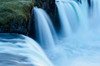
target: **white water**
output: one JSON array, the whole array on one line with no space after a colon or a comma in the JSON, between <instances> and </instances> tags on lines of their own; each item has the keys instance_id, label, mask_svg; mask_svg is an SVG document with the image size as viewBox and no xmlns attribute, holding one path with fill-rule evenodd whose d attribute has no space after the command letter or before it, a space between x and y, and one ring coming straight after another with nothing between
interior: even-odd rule
<instances>
[{"instance_id":1,"label":"white water","mask_svg":"<svg viewBox=\"0 0 100 66\"><path fill-rule=\"evenodd\" d=\"M58 10L61 23L62 33L64 36L67 36L71 34L72 32L72 30L67 17L66 14L66 12L64 8L65 7L63 3L60 1L56 3L57 5Z\"/></svg>"},{"instance_id":2,"label":"white water","mask_svg":"<svg viewBox=\"0 0 100 66\"><path fill-rule=\"evenodd\" d=\"M43 48L48 48L46 49L52 48L52 50L55 46L55 42L54 41L53 34L55 36L56 35L53 27L51 23L52 23L46 13L40 8L35 7L34 9L35 19L36 25L37 39L40 43ZM51 30L52 28L52 32Z\"/></svg>"},{"instance_id":3,"label":"white water","mask_svg":"<svg viewBox=\"0 0 100 66\"><path fill-rule=\"evenodd\" d=\"M51 52L46 51L46 48L45 50L47 55L54 65L55 66L100 66L100 44L99 46L100 42L100 32L99 28L100 30L99 24L100 26L99 20L99 16L100 18L99 14L97 16L97 12L98 14L99 12L99 8L96 8L97 5L98 7L100 6L96 4L100 2L99 1L99 0L98 1L98 2L94 1L94 8L90 10L94 10L89 12L93 12L92 15L88 14L89 9L88 11L87 1L82 1L82 4L77 3L73 1L67 1L63 0L65 1L56 1L56 4L58 9L59 15L61 22L62 29L62 33L66 35L63 36L65 36L63 39L63 37L55 43L58 43L54 46L57 46L55 47L56 49ZM72 28L75 27L76 29ZM95 17L98 16L97 18ZM72 25L77 25L75 26ZM91 16L93 17L90 17Z\"/></svg>"},{"instance_id":4,"label":"white water","mask_svg":"<svg viewBox=\"0 0 100 66\"><path fill-rule=\"evenodd\" d=\"M87 1L86 0L82 0L82 4L77 3L71 0L58 0L60 1L56 1L57 9L58 7L59 16L61 21L62 29L62 35L63 33L65 37L60 38L60 40L55 39L56 35L55 31L52 24L50 24L51 22L47 14L42 9L34 7L35 13L35 18L37 34L38 39L37 39L40 44L38 45L35 41L25 36L21 35L15 35L11 34L7 35L0 35L0 51L0 62L3 61L0 66L6 66L9 64L10 64L9 66L13 65L11 64L18 66L34 66L32 65L39 66L100 66L100 5L100 0L93 0L93 9L89 10L87 5ZM8 57L8 60L7 58L9 55L7 53L11 54L10 58L10 62ZM8 37L13 37L14 35L14 38L7 38L8 35ZM26 61L23 57L27 58ZM39 45L43 48L42 50ZM44 50L46 52L44 53L43 50ZM92 12L89 14L87 13ZM6 37L6 38L3 37L7 36ZM4 57L1 56L3 55ZM45 56L47 55L47 57ZM6 56L6 60L5 58ZM59 38L59 35L58 36ZM7 65L4 65L5 64ZM45 54L46 53L46 55Z\"/></svg>"},{"instance_id":5,"label":"white water","mask_svg":"<svg viewBox=\"0 0 100 66\"><path fill-rule=\"evenodd\" d=\"M97 6L97 2L95 1L94 3L96 3L96 4L94 4L94 8L95 9L91 9L90 12L94 12L92 13L92 17L90 17L91 15L87 13L89 12L87 2L86 0L81 2L83 3L81 4L80 4L70 0L64 1L66 0L60 1L61 0L57 1L56 0L56 4L57 6L60 19L62 28L61 30L65 37L59 38L61 39L54 43L55 46L53 48L56 48L52 50L52 46L51 47L49 50L45 49L44 50L46 53L48 57L54 65L55 66L100 66L100 44L99 46L100 42L100 35L99 37L100 31L97 29L100 29L99 27L100 23L99 25L99 15L97 15L98 11L99 13L99 7L97 10L96 6ZM42 16L42 19L43 17L45 21L47 18ZM40 11L41 13L41 15L43 15L43 11L42 13L39 9L38 12ZM44 26L41 26L41 28L45 28L45 24ZM52 29L50 29L49 28L50 32L52 32ZM96 17L94 18L95 15L98 16L96 19ZM47 46L50 46L50 44L49 42ZM39 12L38 15L40 16ZM46 30L47 32L48 30L48 29ZM51 49L52 51L50 52ZM97 13L95 13L96 11ZM41 22L40 20L39 22ZM92 10L94 11L91 11ZM44 32L45 34L45 31Z\"/></svg>"},{"instance_id":6,"label":"white water","mask_svg":"<svg viewBox=\"0 0 100 66\"><path fill-rule=\"evenodd\" d=\"M73 14L75 11L76 13L76 17L78 17L79 21L77 20L72 22L74 22L78 21L81 24L78 24L79 26L77 30L77 32L74 32L70 35L67 36L69 37L63 38L57 42L59 42L59 46L61 50L62 49L65 54L66 58L63 58L63 62L61 59L61 61L58 59L60 62L58 62L58 65L55 66L99 66L100 66L100 52L99 54L100 50L100 29L99 31L100 27L99 28L100 24L100 17L99 12L100 14L99 10L100 6L98 5L100 5L100 1L98 0L93 0L94 5L93 3L94 8L90 10L94 10L92 11L92 15L89 15L88 13L88 9L87 2L86 0L82 0L82 4L78 4L73 1L69 1L65 0L67 1L59 1L59 2L57 1L56 3L57 5L58 9L58 10L60 14L65 13L65 12L61 12L62 7L65 7L63 6L66 2L66 6L68 6L64 8L64 11L67 8L66 13L69 8L72 8L68 5L70 4L74 9L74 12L73 13L69 15L66 15L68 17L63 18L64 23L65 22L69 22L67 21L66 20L66 19L68 20L70 19L69 17L69 16L73 18L72 19L76 18L75 19L77 18L73 17ZM60 64L59 63L63 63L64 61L65 65L61 65L63 64L59 65ZM65 15L64 16L62 15L60 15L60 18L64 17ZM62 5L59 4L57 4L58 3L60 3L58 2L63 3L62 4ZM69 23L72 21L70 20ZM72 13L72 10L70 9L71 11ZM67 26L66 28L69 26L65 25ZM56 60L52 61L55 62L55 61ZM64 60L67 59L66 61ZM74 15L75 17L75 14ZM70 26L71 28L71 25Z\"/></svg>"},{"instance_id":7,"label":"white water","mask_svg":"<svg viewBox=\"0 0 100 66\"><path fill-rule=\"evenodd\" d=\"M48 16L44 10L40 8L36 8L35 6L34 10L35 10L34 14L35 12L35 19L36 17L35 23L36 21L36 26L39 26L37 28L39 29L35 29L39 31L39 35L40 36L36 35L40 38L38 39L37 40L41 39L40 40L40 44L46 53L46 54L51 61L54 61L56 58L56 61L51 63L55 63L53 64L57 65L55 64L59 65L57 64L62 65L64 66L66 64L64 62L60 63L59 62L64 60L65 59L66 62L67 60L65 58L66 58L65 54L61 48L60 51L58 46L57 48L57 42L58 44L56 37L55 39L56 35L55 37L55 31L52 25L53 24L50 24L51 21L50 20ZM49 20L47 20L48 18Z\"/></svg>"},{"instance_id":8,"label":"white water","mask_svg":"<svg viewBox=\"0 0 100 66\"><path fill-rule=\"evenodd\" d=\"M0 34L0 66L53 66L53 64L49 61L47 57L41 48L35 41L30 38L23 35L13 34Z\"/></svg>"}]
</instances>

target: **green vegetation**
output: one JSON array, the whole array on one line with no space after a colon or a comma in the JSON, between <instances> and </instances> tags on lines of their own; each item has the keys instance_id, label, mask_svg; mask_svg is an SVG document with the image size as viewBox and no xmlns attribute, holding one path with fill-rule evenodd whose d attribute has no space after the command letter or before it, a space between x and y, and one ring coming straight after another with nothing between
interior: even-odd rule
<instances>
[{"instance_id":1,"label":"green vegetation","mask_svg":"<svg viewBox=\"0 0 100 66\"><path fill-rule=\"evenodd\" d=\"M20 22L23 23L21 22L26 21L27 22L30 17L30 10L31 10L33 5L34 5L35 0L0 0L0 25L6 25L8 21L9 22L12 21L16 22Z\"/></svg>"}]
</instances>

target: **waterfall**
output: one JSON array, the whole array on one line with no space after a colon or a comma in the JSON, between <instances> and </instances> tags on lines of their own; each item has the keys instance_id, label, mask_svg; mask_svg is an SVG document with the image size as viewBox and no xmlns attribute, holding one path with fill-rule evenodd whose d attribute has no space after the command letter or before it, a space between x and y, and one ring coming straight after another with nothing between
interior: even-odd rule
<instances>
[{"instance_id":1,"label":"waterfall","mask_svg":"<svg viewBox=\"0 0 100 66\"><path fill-rule=\"evenodd\" d=\"M55 47L54 37L52 36L56 36L55 31L53 27L52 23L45 11L40 8L35 7L34 10L35 17L36 29L37 35L37 39L40 43L43 48L48 48L46 49L53 48Z\"/></svg>"},{"instance_id":2,"label":"waterfall","mask_svg":"<svg viewBox=\"0 0 100 66\"><path fill-rule=\"evenodd\" d=\"M30 38L23 35L15 34L2 34L4 33L0 34L0 66L42 66L40 65L45 66L53 66L53 65L49 60L41 48L37 43L37 42Z\"/></svg>"},{"instance_id":3,"label":"waterfall","mask_svg":"<svg viewBox=\"0 0 100 66\"><path fill-rule=\"evenodd\" d=\"M58 40L56 39L57 37L55 36L57 36L54 29L52 24L49 23L52 23L45 11L43 9L35 7L34 9L35 19L36 25L36 29L38 34L37 35L38 39L40 42L40 44L44 50L46 54L51 61L55 66L61 65L65 66L67 64L64 62L67 62L66 58L67 58L65 54L62 49L62 47L61 49L58 45ZM61 63L60 62L60 61L66 61ZM56 60L56 61L53 60L57 59Z\"/></svg>"},{"instance_id":4,"label":"waterfall","mask_svg":"<svg viewBox=\"0 0 100 66\"><path fill-rule=\"evenodd\" d=\"M100 30L100 20L99 22L100 18L100 1L98 0L91 0L92 4L92 7L90 11L89 10L90 14L89 16L91 17L89 17L90 29L94 31L94 32L98 32L96 31L100 32L99 28Z\"/></svg>"},{"instance_id":5,"label":"waterfall","mask_svg":"<svg viewBox=\"0 0 100 66\"><path fill-rule=\"evenodd\" d=\"M34 12L34 16L35 28L36 28L34 32L36 32L36 41L26 36L20 34L6 33L0 33L0 66L100 66L100 0L91 0L91 6L92 7L88 6L88 0L60 0L56 0L55 3L56 4L59 16L61 27L60 29L56 29L60 31L60 32L59 36L55 31L54 25L49 16L43 9L35 7L33 8ZM78 1L82 2L80 3L78 3ZM60 39L59 41L59 37L61 37ZM57 23L59 22L54 22ZM57 27L59 27L58 25Z\"/></svg>"},{"instance_id":6,"label":"waterfall","mask_svg":"<svg viewBox=\"0 0 100 66\"><path fill-rule=\"evenodd\" d=\"M84 5L85 4L80 5L82 4L77 4L76 2L72 1L68 2L71 4L73 8L77 15L75 16L78 17L79 21L78 20L79 24L79 27L78 28L82 31L80 32L87 31L88 31L88 23L87 10ZM84 3L83 1L82 3ZM87 3L86 1L85 3ZM86 0L84 0L84 1L85 1ZM86 5L86 7L87 7L87 6ZM83 11L83 9L84 9L84 10Z\"/></svg>"},{"instance_id":7,"label":"waterfall","mask_svg":"<svg viewBox=\"0 0 100 66\"><path fill-rule=\"evenodd\" d=\"M67 0L65 1L56 1L56 4L58 9L60 21L62 26L62 30L64 31L61 31L67 35L68 36L72 34L70 33L76 32L79 27L80 27L80 30L85 31L83 30L87 31L88 29L88 24L87 20L88 22L87 15L82 14L82 11L80 7L81 5L76 3L75 1L71 1Z\"/></svg>"},{"instance_id":8,"label":"waterfall","mask_svg":"<svg viewBox=\"0 0 100 66\"><path fill-rule=\"evenodd\" d=\"M67 63L66 66L100 66L100 57L99 59L100 52L99 54L100 50L100 44L99 46L100 42L100 14L99 16L100 10L99 12L100 6L99 7L100 3L100 0L91 0L92 3L91 6L92 7L90 11L90 6L88 6L88 0L81 0L81 3L77 3L77 1L71 0L59 0L59 1L57 0L56 3L58 11L61 24L62 26L63 22L66 22L66 26L65 28L67 32L68 32L67 29L69 29L69 26L71 31L72 32L66 33L68 36L66 38L62 38L61 40L61 44L59 41L60 44L59 45L62 49L63 47L63 53L64 51L67 58L66 57L67 61L66 59ZM78 31L74 32L72 31L75 30L71 27L75 27L76 26L72 26L72 24L78 26L76 30ZM87 14L91 11L92 14ZM64 28L61 29L64 30Z\"/></svg>"},{"instance_id":9,"label":"waterfall","mask_svg":"<svg viewBox=\"0 0 100 66\"><path fill-rule=\"evenodd\" d=\"M61 23L62 33L66 36L70 34L71 34L72 30L67 17L66 14L64 7L65 7L62 2L58 1L56 2L58 9L59 15Z\"/></svg>"}]
</instances>

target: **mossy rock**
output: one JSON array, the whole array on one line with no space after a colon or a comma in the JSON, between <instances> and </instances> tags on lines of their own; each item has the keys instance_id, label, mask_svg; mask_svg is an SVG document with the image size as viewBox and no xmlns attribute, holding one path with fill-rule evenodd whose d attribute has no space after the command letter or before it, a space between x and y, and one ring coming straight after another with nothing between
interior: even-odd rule
<instances>
[{"instance_id":1,"label":"mossy rock","mask_svg":"<svg viewBox=\"0 0 100 66\"><path fill-rule=\"evenodd\" d=\"M15 25L16 23L17 27L18 27L22 26L20 25L22 24L29 21L30 17L30 11L31 11L33 6L35 2L35 0L0 0L0 27L9 28L10 30L10 28L13 24L12 23L13 21ZM11 21L11 25L10 23ZM27 22L26 24L28 24Z\"/></svg>"}]
</instances>

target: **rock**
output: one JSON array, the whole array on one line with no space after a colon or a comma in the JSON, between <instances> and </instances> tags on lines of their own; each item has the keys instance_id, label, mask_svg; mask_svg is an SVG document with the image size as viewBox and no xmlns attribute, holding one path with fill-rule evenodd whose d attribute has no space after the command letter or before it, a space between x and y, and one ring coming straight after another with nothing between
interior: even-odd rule
<instances>
[{"instance_id":1,"label":"rock","mask_svg":"<svg viewBox=\"0 0 100 66\"><path fill-rule=\"evenodd\" d=\"M29 28L30 22L29 24L30 20L29 22L31 15L30 17L30 13L35 2L35 0L0 0L0 33L16 33L27 34L29 30Z\"/></svg>"},{"instance_id":2,"label":"rock","mask_svg":"<svg viewBox=\"0 0 100 66\"><path fill-rule=\"evenodd\" d=\"M52 20L55 26L56 25L59 23L55 23L59 21L57 18L58 14L57 16L57 9L55 4L55 0L35 0L37 1L33 0L2 0L4 1L0 0L0 33L18 33L26 35L35 35L35 29L33 12L34 10L32 11L33 6L41 7L42 8L48 13ZM32 29L31 27L32 25Z\"/></svg>"}]
</instances>

